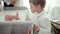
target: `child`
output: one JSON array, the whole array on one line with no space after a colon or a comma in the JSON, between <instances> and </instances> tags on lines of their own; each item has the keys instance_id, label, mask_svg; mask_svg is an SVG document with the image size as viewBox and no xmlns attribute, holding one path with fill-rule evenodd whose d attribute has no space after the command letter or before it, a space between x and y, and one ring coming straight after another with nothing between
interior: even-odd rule
<instances>
[{"instance_id":1,"label":"child","mask_svg":"<svg viewBox=\"0 0 60 34\"><path fill-rule=\"evenodd\" d=\"M51 26L50 22L51 24L50 20L47 19L47 13L45 13L44 9L46 1L45 3L45 0L29 0L30 2L30 8L32 12L33 13L37 13L35 17L37 18L32 17L35 19L33 20L32 21L37 24L40 28L40 30L39 34L50 34L51 28L50 30ZM38 29L38 28L37 27L37 29ZM36 30L36 29L35 28L35 30Z\"/></svg>"},{"instance_id":2,"label":"child","mask_svg":"<svg viewBox=\"0 0 60 34\"><path fill-rule=\"evenodd\" d=\"M43 11L44 10L45 4L46 3L45 0L29 0L30 3L30 8L32 13L38 13L35 15L36 18L35 18L33 20L31 19L31 21L35 22L37 25L35 25L36 27L35 28L36 31L39 31L39 34L50 34L50 21L46 18L47 14L45 13L45 11ZM37 26L37 25L39 25ZM40 31L39 31L40 30Z\"/></svg>"}]
</instances>

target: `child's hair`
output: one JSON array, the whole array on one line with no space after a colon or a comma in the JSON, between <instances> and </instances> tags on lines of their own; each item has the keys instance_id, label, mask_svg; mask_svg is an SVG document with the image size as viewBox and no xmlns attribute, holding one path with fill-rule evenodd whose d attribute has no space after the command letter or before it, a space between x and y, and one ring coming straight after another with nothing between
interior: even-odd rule
<instances>
[{"instance_id":1,"label":"child's hair","mask_svg":"<svg viewBox=\"0 0 60 34\"><path fill-rule=\"evenodd\" d=\"M42 8L44 8L46 3L46 0L29 0L29 2L34 4L35 6L40 4Z\"/></svg>"}]
</instances>

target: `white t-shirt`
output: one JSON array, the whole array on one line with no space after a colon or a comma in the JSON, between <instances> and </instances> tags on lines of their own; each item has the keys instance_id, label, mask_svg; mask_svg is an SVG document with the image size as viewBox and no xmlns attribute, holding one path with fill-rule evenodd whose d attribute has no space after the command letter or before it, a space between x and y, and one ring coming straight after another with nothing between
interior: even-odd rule
<instances>
[{"instance_id":1,"label":"white t-shirt","mask_svg":"<svg viewBox=\"0 0 60 34\"><path fill-rule=\"evenodd\" d=\"M39 34L50 34L51 30L51 22L52 21L48 20L47 15L48 14L44 12L46 11L42 11L42 12L38 14L36 12L34 16L34 13L31 17L31 14L30 17L28 16L30 19L34 24L38 24L40 27L40 29Z\"/></svg>"}]
</instances>

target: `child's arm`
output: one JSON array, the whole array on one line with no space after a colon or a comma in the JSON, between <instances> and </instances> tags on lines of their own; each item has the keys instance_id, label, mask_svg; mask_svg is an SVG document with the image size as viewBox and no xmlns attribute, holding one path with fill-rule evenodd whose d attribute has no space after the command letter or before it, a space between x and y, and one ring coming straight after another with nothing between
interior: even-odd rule
<instances>
[{"instance_id":1,"label":"child's arm","mask_svg":"<svg viewBox=\"0 0 60 34\"><path fill-rule=\"evenodd\" d=\"M37 24L41 24L38 26L40 26L40 30L39 34L50 34L51 32L51 21L48 19L45 18L40 21L42 22L38 21L41 22Z\"/></svg>"}]
</instances>

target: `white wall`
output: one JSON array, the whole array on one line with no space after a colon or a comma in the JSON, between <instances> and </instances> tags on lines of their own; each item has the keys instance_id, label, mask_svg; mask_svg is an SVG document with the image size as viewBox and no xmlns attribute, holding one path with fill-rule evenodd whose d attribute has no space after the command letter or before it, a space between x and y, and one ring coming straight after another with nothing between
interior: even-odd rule
<instances>
[{"instance_id":1,"label":"white wall","mask_svg":"<svg viewBox=\"0 0 60 34\"><path fill-rule=\"evenodd\" d=\"M23 0L23 2L24 6L28 8L29 9L30 8L29 1L30 0Z\"/></svg>"},{"instance_id":2,"label":"white wall","mask_svg":"<svg viewBox=\"0 0 60 34\"><path fill-rule=\"evenodd\" d=\"M55 0L56 3L60 4L60 0Z\"/></svg>"},{"instance_id":3,"label":"white wall","mask_svg":"<svg viewBox=\"0 0 60 34\"><path fill-rule=\"evenodd\" d=\"M55 4L55 1L53 0L46 0L46 5L45 10L49 10L49 9L51 5Z\"/></svg>"},{"instance_id":4,"label":"white wall","mask_svg":"<svg viewBox=\"0 0 60 34\"><path fill-rule=\"evenodd\" d=\"M50 10L52 7L51 6L55 5L59 5L60 4L60 0L46 0L46 5L45 10L47 10L47 12L50 12Z\"/></svg>"}]
</instances>

